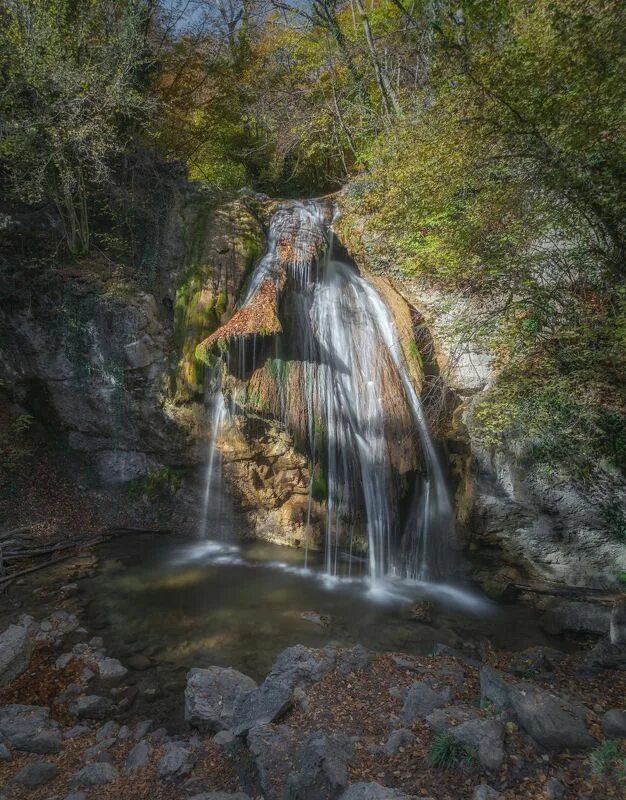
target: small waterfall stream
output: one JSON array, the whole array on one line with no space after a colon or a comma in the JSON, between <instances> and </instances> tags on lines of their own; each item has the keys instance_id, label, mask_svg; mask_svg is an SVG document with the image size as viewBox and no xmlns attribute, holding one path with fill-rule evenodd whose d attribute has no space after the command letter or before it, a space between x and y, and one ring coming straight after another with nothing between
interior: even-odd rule
<instances>
[{"instance_id":1,"label":"small waterfall stream","mask_svg":"<svg viewBox=\"0 0 626 800\"><path fill-rule=\"evenodd\" d=\"M219 513L221 508L213 509L211 501L216 498L220 504L223 496L222 485L221 463L217 443L228 416L228 412L223 394L219 385L219 374L216 370L210 377L205 393L206 401L209 410L208 419L208 427L209 433L206 468L203 480L203 497L200 518L199 533L200 539L209 537L208 524L211 512L215 510Z\"/></svg>"},{"instance_id":2,"label":"small waterfall stream","mask_svg":"<svg viewBox=\"0 0 626 800\"><path fill-rule=\"evenodd\" d=\"M298 399L279 386L283 416L287 424L290 405L300 401L305 411L312 483L315 470L324 469L327 486L325 568L329 576L337 575L343 544L348 540L351 559L354 521L361 513L367 531L367 560L369 577L374 583L390 575L427 581L448 577L452 564L453 512L442 470L420 401L407 370L392 315L377 290L350 264L337 257L327 205L313 201L284 203L274 215L268 237L268 250L253 272L239 310L247 314L257 303L266 302L268 282L274 284L277 297L282 294L290 316L288 344L290 361L301 364ZM423 464L422 474L415 477L408 515L402 521L390 450L395 446L389 435L402 408L408 409ZM246 336L236 336L236 360L240 374L246 370ZM210 484L213 450L208 465L207 488ZM217 426L221 407L218 402L213 416ZM256 336L247 349L257 351ZM307 526L310 520L310 486Z\"/></svg>"}]
</instances>

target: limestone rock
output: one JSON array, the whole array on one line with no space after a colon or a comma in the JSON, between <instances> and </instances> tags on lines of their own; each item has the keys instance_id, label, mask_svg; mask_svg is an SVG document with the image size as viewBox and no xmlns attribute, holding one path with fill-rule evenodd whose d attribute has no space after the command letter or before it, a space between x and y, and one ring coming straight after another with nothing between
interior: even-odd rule
<instances>
[{"instance_id":1,"label":"limestone rock","mask_svg":"<svg viewBox=\"0 0 626 800\"><path fill-rule=\"evenodd\" d=\"M80 719L102 719L108 714L112 707L112 703L110 699L97 695L79 695L70 705L70 711Z\"/></svg>"},{"instance_id":2,"label":"limestone rock","mask_svg":"<svg viewBox=\"0 0 626 800\"><path fill-rule=\"evenodd\" d=\"M107 681L115 681L120 680L126 676L128 671L121 663L118 659L107 657L103 657L96 660L96 665L100 679Z\"/></svg>"},{"instance_id":3,"label":"limestone rock","mask_svg":"<svg viewBox=\"0 0 626 800\"><path fill-rule=\"evenodd\" d=\"M336 665L338 672L343 675L365 668L369 662L369 655L367 651L363 646L359 644L352 648L347 650L341 651L337 654Z\"/></svg>"},{"instance_id":4,"label":"limestone rock","mask_svg":"<svg viewBox=\"0 0 626 800\"><path fill-rule=\"evenodd\" d=\"M279 725L267 724L254 727L249 731L247 741L249 750L255 761L260 786L264 796L268 800L281 800L287 780L293 768L299 749L299 745L294 731L288 725Z\"/></svg>"},{"instance_id":5,"label":"limestone rock","mask_svg":"<svg viewBox=\"0 0 626 800\"><path fill-rule=\"evenodd\" d=\"M60 751L62 746L62 740L56 723L49 719L49 710L45 707L16 704L0 708L0 739L4 739L11 747L17 750L34 753L55 753Z\"/></svg>"},{"instance_id":6,"label":"limestone rock","mask_svg":"<svg viewBox=\"0 0 626 800\"><path fill-rule=\"evenodd\" d=\"M193 669L188 673L185 694L185 720L195 727L206 732L215 732L232 728L235 703L241 695L257 688L256 682L249 677L234 669L213 666L206 669Z\"/></svg>"},{"instance_id":7,"label":"limestone rock","mask_svg":"<svg viewBox=\"0 0 626 800\"><path fill-rule=\"evenodd\" d=\"M134 727L132 732L132 736L136 742L144 737L151 729L153 724L152 720L141 720Z\"/></svg>"},{"instance_id":8,"label":"limestone rock","mask_svg":"<svg viewBox=\"0 0 626 800\"><path fill-rule=\"evenodd\" d=\"M234 792L232 793L220 791L214 792L206 792L192 796L189 800L252 800L247 794L240 792Z\"/></svg>"},{"instance_id":9,"label":"limestone rock","mask_svg":"<svg viewBox=\"0 0 626 800\"><path fill-rule=\"evenodd\" d=\"M626 709L611 709L604 714L601 721L604 734L607 738L612 739L626 738Z\"/></svg>"},{"instance_id":10,"label":"limestone rock","mask_svg":"<svg viewBox=\"0 0 626 800\"><path fill-rule=\"evenodd\" d=\"M503 673L489 666L483 665L480 670L481 703L489 703L497 709L503 710L511 707L511 693L512 685L508 683Z\"/></svg>"},{"instance_id":11,"label":"limestone rock","mask_svg":"<svg viewBox=\"0 0 626 800\"><path fill-rule=\"evenodd\" d=\"M382 748L383 752L388 756L393 756L397 754L401 748L411 743L416 739L412 732L406 729L399 729L392 732L387 739Z\"/></svg>"},{"instance_id":12,"label":"limestone rock","mask_svg":"<svg viewBox=\"0 0 626 800\"><path fill-rule=\"evenodd\" d=\"M498 770L504 760L504 728L501 722L491 719L473 719L453 728L451 732L455 739L465 747L477 752L479 761L482 767L488 770Z\"/></svg>"},{"instance_id":13,"label":"limestone rock","mask_svg":"<svg viewBox=\"0 0 626 800\"><path fill-rule=\"evenodd\" d=\"M109 720L97 730L96 735L96 741L99 742L108 739L114 738L117 736L120 727L119 724L112 720Z\"/></svg>"},{"instance_id":14,"label":"limestone rock","mask_svg":"<svg viewBox=\"0 0 626 800\"><path fill-rule=\"evenodd\" d=\"M437 733L446 733L455 727L471 720L479 718L479 711L475 707L468 705L462 704L443 708L436 709L426 717L426 721L433 730Z\"/></svg>"},{"instance_id":15,"label":"limestone rock","mask_svg":"<svg viewBox=\"0 0 626 800\"><path fill-rule=\"evenodd\" d=\"M73 774L71 781L75 785L88 787L93 786L103 785L112 781L118 778L119 774L118 770L111 764L107 762L96 762L87 765Z\"/></svg>"},{"instance_id":16,"label":"limestone rock","mask_svg":"<svg viewBox=\"0 0 626 800\"><path fill-rule=\"evenodd\" d=\"M520 684L511 690L511 701L513 709L521 725L538 744L547 749L558 752L565 749L579 750L593 746L594 740L587 730L585 722L585 708L572 700L563 698L531 685Z\"/></svg>"},{"instance_id":17,"label":"limestone rock","mask_svg":"<svg viewBox=\"0 0 626 800\"><path fill-rule=\"evenodd\" d=\"M472 800L500 800L502 797L502 795L491 787L486 784L481 784L475 788L474 792L472 796Z\"/></svg>"},{"instance_id":18,"label":"limestone rock","mask_svg":"<svg viewBox=\"0 0 626 800\"><path fill-rule=\"evenodd\" d=\"M354 756L354 745L345 735L318 732L310 734L303 744L298 760L298 769L289 776L285 797L289 800L318 800L323 797L332 800L342 793L348 782L348 763Z\"/></svg>"},{"instance_id":19,"label":"limestone rock","mask_svg":"<svg viewBox=\"0 0 626 800\"><path fill-rule=\"evenodd\" d=\"M148 764L152 755L153 749L150 743L146 740L142 738L131 750L128 755L126 762L126 770L130 772L144 767Z\"/></svg>"},{"instance_id":20,"label":"limestone rock","mask_svg":"<svg viewBox=\"0 0 626 800\"><path fill-rule=\"evenodd\" d=\"M319 680L332 670L335 664L335 651L321 651L297 645L284 650L278 657L269 674L259 687L238 697L235 703L233 714L233 729L236 735L244 734L253 727L275 721L289 708L293 701L293 693L296 688L309 685Z\"/></svg>"},{"instance_id":21,"label":"limestone rock","mask_svg":"<svg viewBox=\"0 0 626 800\"><path fill-rule=\"evenodd\" d=\"M439 690L434 690L427 682L418 682L409 688L401 714L402 721L407 724L411 724L418 719L425 717L435 709L444 705L450 701L451 695L450 688L446 688Z\"/></svg>"},{"instance_id":22,"label":"limestone rock","mask_svg":"<svg viewBox=\"0 0 626 800\"><path fill-rule=\"evenodd\" d=\"M409 796L399 790L383 786L377 783L358 782L350 785L342 795L340 800L412 800L413 796ZM428 800L428 798L424 798L421 800Z\"/></svg>"},{"instance_id":23,"label":"limestone rock","mask_svg":"<svg viewBox=\"0 0 626 800\"><path fill-rule=\"evenodd\" d=\"M27 667L33 652L35 644L26 626L10 625L0 636L0 687L8 684L21 674Z\"/></svg>"},{"instance_id":24,"label":"limestone rock","mask_svg":"<svg viewBox=\"0 0 626 800\"><path fill-rule=\"evenodd\" d=\"M33 789L44 785L54 780L59 773L59 768L55 765L45 762L35 762L24 767L19 771L15 777L15 781L28 788Z\"/></svg>"},{"instance_id":25,"label":"limestone rock","mask_svg":"<svg viewBox=\"0 0 626 800\"><path fill-rule=\"evenodd\" d=\"M547 610L541 621L542 626L547 632L555 635L567 631L601 634L605 634L609 631L611 612L610 608L599 604L579 601L560 601Z\"/></svg>"},{"instance_id":26,"label":"limestone rock","mask_svg":"<svg viewBox=\"0 0 626 800\"><path fill-rule=\"evenodd\" d=\"M159 762L157 768L159 777L163 779L172 779L184 776L190 772L195 764L196 760L196 756L191 749L178 742L170 742L166 747L165 753Z\"/></svg>"}]
</instances>

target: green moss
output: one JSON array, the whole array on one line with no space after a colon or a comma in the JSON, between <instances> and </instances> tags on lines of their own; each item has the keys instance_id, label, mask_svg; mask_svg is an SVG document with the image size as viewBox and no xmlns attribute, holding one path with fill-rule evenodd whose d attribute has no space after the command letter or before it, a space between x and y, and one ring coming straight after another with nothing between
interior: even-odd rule
<instances>
[{"instance_id":1,"label":"green moss","mask_svg":"<svg viewBox=\"0 0 626 800\"><path fill-rule=\"evenodd\" d=\"M328 486L325 473L321 463L317 463L314 468L312 490L312 495L313 499L319 502L325 502L328 498Z\"/></svg>"},{"instance_id":2,"label":"green moss","mask_svg":"<svg viewBox=\"0 0 626 800\"><path fill-rule=\"evenodd\" d=\"M150 474L141 480L132 482L128 487L128 491L129 497L136 499L146 497L152 500L156 500L164 496L171 496L176 493L182 484L182 472L169 466L163 466Z\"/></svg>"}]
</instances>

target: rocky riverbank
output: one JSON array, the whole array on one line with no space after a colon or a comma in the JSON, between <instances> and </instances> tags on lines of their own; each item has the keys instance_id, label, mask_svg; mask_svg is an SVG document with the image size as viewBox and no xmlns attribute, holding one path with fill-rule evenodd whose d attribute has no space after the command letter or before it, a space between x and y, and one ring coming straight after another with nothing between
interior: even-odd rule
<instances>
[{"instance_id":1,"label":"rocky riverbank","mask_svg":"<svg viewBox=\"0 0 626 800\"><path fill-rule=\"evenodd\" d=\"M147 798L213 800L256 798L302 800L401 800L414 797L435 800L538 800L597 800L621 796L624 789L626 654L623 605L615 606L608 634L585 640L573 654L541 646L514 653L495 650L487 643L455 650L440 644L429 656L369 653L360 646L351 649L291 647L280 654L261 684L232 668L202 664L190 670L181 703L185 710L186 730L169 730L133 713L133 674L147 667L139 655L125 664L108 654L101 639L82 627L77 617L61 609L39 622L24 614L0 636L0 796L7 800L87 800L91 798ZM551 620L562 628L571 626L575 608ZM579 626L589 628L589 619L578 609Z\"/></svg>"}]
</instances>

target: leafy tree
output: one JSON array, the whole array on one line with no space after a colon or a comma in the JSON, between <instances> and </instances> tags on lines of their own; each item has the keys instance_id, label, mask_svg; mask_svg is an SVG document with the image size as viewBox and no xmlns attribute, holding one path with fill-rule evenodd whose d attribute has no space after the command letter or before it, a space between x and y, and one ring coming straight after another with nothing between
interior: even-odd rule
<instances>
[{"instance_id":1,"label":"leafy tree","mask_svg":"<svg viewBox=\"0 0 626 800\"><path fill-rule=\"evenodd\" d=\"M3 4L0 31L0 71L3 87L0 93L0 166L2 179L12 197L31 204L51 200L57 210L68 248L73 253L87 252L90 242L90 199L110 182L113 160L130 147L138 133L150 131L155 110L155 101L146 88L150 59L146 46L146 36L151 4L143 0L118 3L108 0L6 0Z\"/></svg>"}]
</instances>

